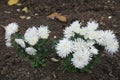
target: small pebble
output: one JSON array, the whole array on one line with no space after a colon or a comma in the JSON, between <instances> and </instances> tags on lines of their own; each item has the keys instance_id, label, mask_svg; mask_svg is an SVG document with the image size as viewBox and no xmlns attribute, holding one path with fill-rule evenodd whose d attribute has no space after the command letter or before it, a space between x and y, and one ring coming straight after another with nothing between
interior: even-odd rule
<instances>
[{"instance_id":1,"label":"small pebble","mask_svg":"<svg viewBox=\"0 0 120 80\"><path fill-rule=\"evenodd\" d=\"M58 37L54 36L54 40L55 39Z\"/></svg>"},{"instance_id":2,"label":"small pebble","mask_svg":"<svg viewBox=\"0 0 120 80\"><path fill-rule=\"evenodd\" d=\"M25 19L27 17L25 16L18 16L22 19Z\"/></svg>"},{"instance_id":3,"label":"small pebble","mask_svg":"<svg viewBox=\"0 0 120 80\"><path fill-rule=\"evenodd\" d=\"M17 12L20 12L20 9L17 9Z\"/></svg>"},{"instance_id":4,"label":"small pebble","mask_svg":"<svg viewBox=\"0 0 120 80\"><path fill-rule=\"evenodd\" d=\"M29 16L25 18L28 20L31 19L31 16Z\"/></svg>"},{"instance_id":5,"label":"small pebble","mask_svg":"<svg viewBox=\"0 0 120 80\"><path fill-rule=\"evenodd\" d=\"M108 16L109 19L113 18L111 17L113 16Z\"/></svg>"},{"instance_id":6,"label":"small pebble","mask_svg":"<svg viewBox=\"0 0 120 80\"><path fill-rule=\"evenodd\" d=\"M59 60L55 58L51 58L51 61L56 62L60 61Z\"/></svg>"},{"instance_id":7,"label":"small pebble","mask_svg":"<svg viewBox=\"0 0 120 80\"><path fill-rule=\"evenodd\" d=\"M109 3L110 3L110 0L106 1Z\"/></svg>"},{"instance_id":8,"label":"small pebble","mask_svg":"<svg viewBox=\"0 0 120 80\"><path fill-rule=\"evenodd\" d=\"M4 11L4 13L7 13L8 14L12 12L8 11Z\"/></svg>"},{"instance_id":9,"label":"small pebble","mask_svg":"<svg viewBox=\"0 0 120 80\"><path fill-rule=\"evenodd\" d=\"M19 3L18 2L17 6L21 6L23 4Z\"/></svg>"},{"instance_id":10,"label":"small pebble","mask_svg":"<svg viewBox=\"0 0 120 80\"><path fill-rule=\"evenodd\" d=\"M37 16L39 14L36 13L33 15Z\"/></svg>"}]
</instances>

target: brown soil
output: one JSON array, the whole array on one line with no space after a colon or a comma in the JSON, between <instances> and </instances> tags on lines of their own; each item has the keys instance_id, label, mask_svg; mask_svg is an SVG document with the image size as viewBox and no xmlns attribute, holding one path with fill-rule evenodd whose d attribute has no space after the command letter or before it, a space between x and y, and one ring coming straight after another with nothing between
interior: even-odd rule
<instances>
[{"instance_id":1,"label":"brown soil","mask_svg":"<svg viewBox=\"0 0 120 80\"><path fill-rule=\"evenodd\" d=\"M120 0L19 0L22 4L22 6L8 6L7 4L7 0L0 0L0 25L6 25L12 22L17 22L20 26L20 33L24 33L27 28L32 26L35 25L37 26L42 25L50 25L49 29L51 30L51 34L50 39L54 39L53 38L55 34L58 38L62 38L62 32L65 26L68 26L72 21L76 20L76 19L81 21L82 23L86 23L86 21L90 20L90 19L98 21L100 25L100 29L105 29L103 30L109 29L114 30L115 34L120 42ZM0 26L0 80L120 80L120 50L114 55L113 56L108 54L103 55L102 57L102 61L100 64L96 65L91 74L78 72L76 73L70 73L66 71L63 71L60 66L60 63L55 63L50 60L51 57L57 57L51 54L56 52L50 50L50 55L47 61L47 67L45 68L37 67L39 68L32 68L29 63L28 63L18 56L17 55L14 49L15 48L7 48L5 45L4 35L4 31ZM61 13L67 17L67 22L61 22L55 19L53 20L46 18L48 17L45 17L54 12L58 12ZM23 12L19 12L15 11L19 8L20 9L27 6L29 10L30 11L26 14ZM19 16L23 16L21 15L31 16L31 20L21 19L20 20ZM112 18L108 18L108 16L112 16ZM34 15L37 14L39 15ZM108 52L103 52L106 53Z\"/></svg>"}]
</instances>

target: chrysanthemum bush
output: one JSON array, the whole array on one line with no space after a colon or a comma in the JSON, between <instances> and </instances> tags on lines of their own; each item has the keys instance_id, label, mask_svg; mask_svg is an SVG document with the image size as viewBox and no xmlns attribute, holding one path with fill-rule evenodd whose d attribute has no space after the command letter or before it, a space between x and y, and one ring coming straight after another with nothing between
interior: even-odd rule
<instances>
[{"instance_id":1,"label":"chrysanthemum bush","mask_svg":"<svg viewBox=\"0 0 120 80\"><path fill-rule=\"evenodd\" d=\"M93 68L95 64L100 63L100 58L102 53L99 52L104 50L107 52L105 53L111 54L116 53L119 47L119 44L117 39L115 35L112 30L97 30L97 29L99 26L98 22L92 21L87 22L87 26L86 27L82 27L80 22L76 20L69 26L65 28L63 32L64 36L64 38L60 40L59 41L56 45L55 49L56 49L58 56L60 56L62 58L61 62L64 68L68 70L73 72L81 70L81 71L90 72Z\"/></svg>"},{"instance_id":2,"label":"chrysanthemum bush","mask_svg":"<svg viewBox=\"0 0 120 80\"><path fill-rule=\"evenodd\" d=\"M50 31L48 30L48 26L45 26L41 25L40 27L36 27L34 26L27 29L24 35L20 34L18 31L19 26L18 25L18 24L14 22L9 24L7 24L9 25L5 27L5 32L6 46L9 47L14 47L17 51L18 55L22 57L27 61L30 62L33 67L36 67L40 65L40 66L44 66L46 65L45 62L46 56L48 55L47 53L48 45L50 44L48 40L49 35Z\"/></svg>"}]
</instances>

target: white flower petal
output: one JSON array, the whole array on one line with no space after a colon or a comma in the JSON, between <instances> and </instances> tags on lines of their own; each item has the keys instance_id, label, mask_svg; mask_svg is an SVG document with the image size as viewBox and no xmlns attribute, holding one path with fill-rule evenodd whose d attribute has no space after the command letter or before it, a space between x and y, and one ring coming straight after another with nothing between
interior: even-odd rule
<instances>
[{"instance_id":1,"label":"white flower petal","mask_svg":"<svg viewBox=\"0 0 120 80\"><path fill-rule=\"evenodd\" d=\"M62 58L64 58L73 51L72 50L73 45L71 41L65 38L62 40L60 40L56 47L57 54Z\"/></svg>"},{"instance_id":2,"label":"white flower petal","mask_svg":"<svg viewBox=\"0 0 120 80\"><path fill-rule=\"evenodd\" d=\"M93 31L97 29L98 27L98 23L94 21L90 22L87 22L87 27Z\"/></svg>"},{"instance_id":3,"label":"white flower petal","mask_svg":"<svg viewBox=\"0 0 120 80\"><path fill-rule=\"evenodd\" d=\"M26 46L25 43L23 39L15 39L15 42L23 48L27 47Z\"/></svg>"},{"instance_id":4,"label":"white flower petal","mask_svg":"<svg viewBox=\"0 0 120 80\"><path fill-rule=\"evenodd\" d=\"M25 33L24 36L25 41L29 43L29 44L33 46L38 42L39 38L37 34L39 34L37 32L37 28L35 27L31 27L33 28L28 28Z\"/></svg>"},{"instance_id":5,"label":"white flower petal","mask_svg":"<svg viewBox=\"0 0 120 80\"><path fill-rule=\"evenodd\" d=\"M48 38L50 31L48 30L48 26L45 26L41 25L38 29L38 34L39 38L45 39L49 39Z\"/></svg>"},{"instance_id":6,"label":"white flower petal","mask_svg":"<svg viewBox=\"0 0 120 80\"><path fill-rule=\"evenodd\" d=\"M80 33L80 29L81 23L80 25L79 20L78 22L77 20L73 22L70 26L73 32L78 33Z\"/></svg>"},{"instance_id":7,"label":"white flower petal","mask_svg":"<svg viewBox=\"0 0 120 80\"><path fill-rule=\"evenodd\" d=\"M72 38L70 37L74 36L74 32L73 32L71 27L67 27L64 29L64 33L63 33L65 38Z\"/></svg>"},{"instance_id":8,"label":"white flower petal","mask_svg":"<svg viewBox=\"0 0 120 80\"><path fill-rule=\"evenodd\" d=\"M91 59L90 55L81 51L80 51L78 52L77 52L73 54L73 58L71 59L72 63L76 68L81 69L85 67L86 65L87 67L87 65Z\"/></svg>"},{"instance_id":9,"label":"white flower petal","mask_svg":"<svg viewBox=\"0 0 120 80\"><path fill-rule=\"evenodd\" d=\"M37 51L37 50L32 47L27 47L25 50L26 53L30 55L35 55Z\"/></svg>"}]
</instances>

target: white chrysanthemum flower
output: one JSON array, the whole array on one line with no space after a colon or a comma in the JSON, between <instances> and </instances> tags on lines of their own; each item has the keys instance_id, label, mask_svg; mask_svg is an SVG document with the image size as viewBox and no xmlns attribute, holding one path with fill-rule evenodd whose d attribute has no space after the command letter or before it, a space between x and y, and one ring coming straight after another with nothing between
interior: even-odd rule
<instances>
[{"instance_id":1,"label":"white chrysanthemum flower","mask_svg":"<svg viewBox=\"0 0 120 80\"><path fill-rule=\"evenodd\" d=\"M82 27L81 31L80 32L81 35L84 35L85 40L86 39L90 38L88 39L93 39L97 36L99 35L96 35L96 31L92 30L90 29L92 28L86 27Z\"/></svg>"},{"instance_id":2,"label":"white chrysanthemum flower","mask_svg":"<svg viewBox=\"0 0 120 80\"><path fill-rule=\"evenodd\" d=\"M29 48L25 48L25 52L30 55L35 55L37 51L37 50L32 47L27 47Z\"/></svg>"},{"instance_id":3,"label":"white chrysanthemum flower","mask_svg":"<svg viewBox=\"0 0 120 80\"><path fill-rule=\"evenodd\" d=\"M69 54L72 52L73 45L71 41L65 38L64 39L59 41L59 42L56 46L56 50L58 55L62 58L64 58Z\"/></svg>"},{"instance_id":4,"label":"white chrysanthemum flower","mask_svg":"<svg viewBox=\"0 0 120 80\"><path fill-rule=\"evenodd\" d=\"M119 43L115 35L114 33L113 35L113 31L109 30L105 30L107 31L104 31L104 35L106 36L106 43L105 50L111 53L112 54L116 52L117 50L118 52L119 44Z\"/></svg>"},{"instance_id":5,"label":"white chrysanthemum flower","mask_svg":"<svg viewBox=\"0 0 120 80\"><path fill-rule=\"evenodd\" d=\"M18 31L19 26L18 25L18 24L14 22L9 24L7 24L9 25L5 27L5 33L6 45L8 47L12 47L11 40L11 35Z\"/></svg>"},{"instance_id":6,"label":"white chrysanthemum flower","mask_svg":"<svg viewBox=\"0 0 120 80\"><path fill-rule=\"evenodd\" d=\"M118 52L119 45L119 41L118 43L117 39L112 39L107 42L107 47L106 45L105 50L111 53L112 54L116 52L117 50Z\"/></svg>"},{"instance_id":7,"label":"white chrysanthemum flower","mask_svg":"<svg viewBox=\"0 0 120 80\"><path fill-rule=\"evenodd\" d=\"M69 38L73 36L74 36L74 32L73 32L71 27L67 27L64 29L64 33L63 33L65 38Z\"/></svg>"},{"instance_id":8,"label":"white chrysanthemum flower","mask_svg":"<svg viewBox=\"0 0 120 80\"><path fill-rule=\"evenodd\" d=\"M91 59L90 54L84 53L86 52L78 51L80 52L76 52L73 54L73 58L71 59L72 63L76 68L81 69L88 65L88 64Z\"/></svg>"},{"instance_id":9,"label":"white chrysanthemum flower","mask_svg":"<svg viewBox=\"0 0 120 80\"><path fill-rule=\"evenodd\" d=\"M38 34L37 28L35 27L31 27L33 28L28 28L24 35L24 37L25 41L29 43L29 44L33 46L38 42L39 38L37 34Z\"/></svg>"},{"instance_id":10,"label":"white chrysanthemum flower","mask_svg":"<svg viewBox=\"0 0 120 80\"><path fill-rule=\"evenodd\" d=\"M113 34L113 31L109 30L104 31L100 30L102 31L97 31L97 34L100 36L96 37L95 41L96 39L97 43L103 46L105 46L106 51L111 52L109 53L113 53L117 51L119 47L119 44L116 38L115 34Z\"/></svg>"},{"instance_id":11,"label":"white chrysanthemum flower","mask_svg":"<svg viewBox=\"0 0 120 80\"><path fill-rule=\"evenodd\" d=\"M75 21L69 26L73 29L71 30L76 33L80 33L80 29L81 23L80 25L79 21L75 20L77 21Z\"/></svg>"},{"instance_id":12,"label":"white chrysanthemum flower","mask_svg":"<svg viewBox=\"0 0 120 80\"><path fill-rule=\"evenodd\" d=\"M96 36L99 36L95 34L97 33L94 31L89 31L87 34L88 38L92 40L96 38Z\"/></svg>"},{"instance_id":13,"label":"white chrysanthemum flower","mask_svg":"<svg viewBox=\"0 0 120 80\"><path fill-rule=\"evenodd\" d=\"M5 42L7 43L4 44L8 47L12 47L11 39L7 39Z\"/></svg>"},{"instance_id":14,"label":"white chrysanthemum flower","mask_svg":"<svg viewBox=\"0 0 120 80\"><path fill-rule=\"evenodd\" d=\"M39 27L38 30L38 34L39 38L45 39L49 39L48 38L50 31L48 30L48 26L43 26L43 25Z\"/></svg>"},{"instance_id":15,"label":"white chrysanthemum flower","mask_svg":"<svg viewBox=\"0 0 120 80\"><path fill-rule=\"evenodd\" d=\"M11 35L18 31L19 26L18 25L18 24L14 22L9 24L8 25L5 29L6 30L5 35L5 39L7 39L11 38Z\"/></svg>"},{"instance_id":16,"label":"white chrysanthemum flower","mask_svg":"<svg viewBox=\"0 0 120 80\"><path fill-rule=\"evenodd\" d=\"M95 39L95 37L99 35L96 35L96 32L95 30L98 28L98 23L97 23L94 21L90 22L88 22L87 25L87 27L82 27L80 31L80 34L85 36L83 37L86 39L90 38L88 39Z\"/></svg>"},{"instance_id":17,"label":"white chrysanthemum flower","mask_svg":"<svg viewBox=\"0 0 120 80\"><path fill-rule=\"evenodd\" d=\"M77 39L76 38L74 42L73 40L73 51L76 52L80 50L86 50L84 49L88 50L88 48L85 41L80 38Z\"/></svg>"},{"instance_id":18,"label":"white chrysanthemum flower","mask_svg":"<svg viewBox=\"0 0 120 80\"><path fill-rule=\"evenodd\" d=\"M87 53L91 55L92 56L94 54L98 54L98 50L93 46L95 42L93 41L88 41L86 42L80 38L76 39L75 40L73 43L73 50L74 52L83 51L83 53Z\"/></svg>"},{"instance_id":19,"label":"white chrysanthemum flower","mask_svg":"<svg viewBox=\"0 0 120 80\"><path fill-rule=\"evenodd\" d=\"M91 30L93 31L97 29L98 27L98 23L94 21L90 22L87 22L87 27Z\"/></svg>"},{"instance_id":20,"label":"white chrysanthemum flower","mask_svg":"<svg viewBox=\"0 0 120 80\"><path fill-rule=\"evenodd\" d=\"M88 33L89 31L87 27L82 27L80 30L80 35L83 35L86 40L88 37Z\"/></svg>"},{"instance_id":21,"label":"white chrysanthemum flower","mask_svg":"<svg viewBox=\"0 0 120 80\"><path fill-rule=\"evenodd\" d=\"M106 35L104 35L104 31L103 30L97 31L96 30L96 34L99 36L95 37L96 42L100 45L104 46L106 43Z\"/></svg>"},{"instance_id":22,"label":"white chrysanthemum flower","mask_svg":"<svg viewBox=\"0 0 120 80\"><path fill-rule=\"evenodd\" d=\"M15 42L23 48L27 47L26 46L25 43L23 39L15 39Z\"/></svg>"},{"instance_id":23,"label":"white chrysanthemum flower","mask_svg":"<svg viewBox=\"0 0 120 80\"><path fill-rule=\"evenodd\" d=\"M12 47L12 46L11 42L6 42L5 46L6 45L8 47Z\"/></svg>"}]
</instances>

